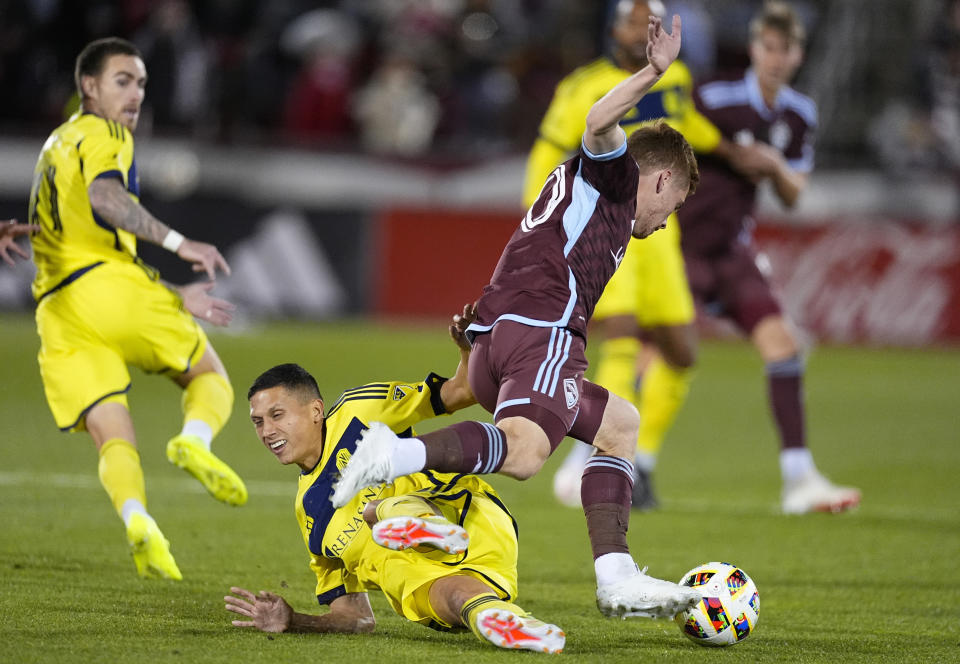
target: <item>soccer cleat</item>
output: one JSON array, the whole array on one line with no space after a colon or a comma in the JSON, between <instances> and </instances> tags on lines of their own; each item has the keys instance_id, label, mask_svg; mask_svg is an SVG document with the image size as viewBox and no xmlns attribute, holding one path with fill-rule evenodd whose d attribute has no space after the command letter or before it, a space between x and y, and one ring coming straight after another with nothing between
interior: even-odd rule
<instances>
[{"instance_id":1,"label":"soccer cleat","mask_svg":"<svg viewBox=\"0 0 960 664\"><path fill-rule=\"evenodd\" d=\"M521 649L556 654L562 653L565 643L565 633L557 626L543 622L529 615L520 615L506 609L490 608L478 613L476 619L477 634L498 647L508 649Z\"/></svg>"},{"instance_id":2,"label":"soccer cleat","mask_svg":"<svg viewBox=\"0 0 960 664\"><path fill-rule=\"evenodd\" d=\"M680 612L696 605L702 598L701 592L693 589L645 575L646 567L636 575L611 584L599 586L597 590L597 605L601 613L609 617L627 618L632 617L671 618Z\"/></svg>"},{"instance_id":3,"label":"soccer cleat","mask_svg":"<svg viewBox=\"0 0 960 664\"><path fill-rule=\"evenodd\" d=\"M239 506L246 503L248 494L244 483L237 473L205 447L198 437L181 434L169 440L166 451L168 460L176 466L185 470L199 480L211 495L218 500L227 504Z\"/></svg>"},{"instance_id":4,"label":"soccer cleat","mask_svg":"<svg viewBox=\"0 0 960 664\"><path fill-rule=\"evenodd\" d=\"M428 546L453 554L461 553L467 549L469 542L469 534L460 526L452 523L441 517L420 517L397 516L378 521L372 528L373 539L378 545L394 550L400 551L419 546Z\"/></svg>"},{"instance_id":5,"label":"soccer cleat","mask_svg":"<svg viewBox=\"0 0 960 664\"><path fill-rule=\"evenodd\" d=\"M659 502L653 490L652 481L652 475L649 471L643 470L635 466L631 505L633 510L644 511L652 510L659 507Z\"/></svg>"},{"instance_id":6,"label":"soccer cleat","mask_svg":"<svg viewBox=\"0 0 960 664\"><path fill-rule=\"evenodd\" d=\"M336 483L331 501L335 509L344 506L363 488L394 480L391 458L394 442L397 438L396 434L384 424L379 422L371 422L368 429L363 432L352 456L341 472L341 479Z\"/></svg>"},{"instance_id":7,"label":"soccer cleat","mask_svg":"<svg viewBox=\"0 0 960 664\"><path fill-rule=\"evenodd\" d=\"M556 472L553 478L553 490L556 500L565 506L578 508L581 507L581 482L583 470L583 466L575 467L577 466L569 467L565 463Z\"/></svg>"},{"instance_id":8,"label":"soccer cleat","mask_svg":"<svg viewBox=\"0 0 960 664\"><path fill-rule=\"evenodd\" d=\"M151 517L139 513L131 514L126 530L127 538L139 576L143 578L162 578L176 580L182 580L182 575L176 563L169 550L169 542L163 535L156 523Z\"/></svg>"},{"instance_id":9,"label":"soccer cleat","mask_svg":"<svg viewBox=\"0 0 960 664\"><path fill-rule=\"evenodd\" d=\"M804 514L812 512L829 512L836 513L857 507L860 503L861 495L859 489L835 485L814 469L794 482L786 483L782 493L782 510L784 514Z\"/></svg>"}]
</instances>

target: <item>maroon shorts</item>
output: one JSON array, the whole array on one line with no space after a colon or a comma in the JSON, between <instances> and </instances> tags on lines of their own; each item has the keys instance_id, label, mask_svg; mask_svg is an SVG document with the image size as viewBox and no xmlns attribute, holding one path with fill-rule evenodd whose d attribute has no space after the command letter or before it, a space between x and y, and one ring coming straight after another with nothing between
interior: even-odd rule
<instances>
[{"instance_id":1,"label":"maroon shorts","mask_svg":"<svg viewBox=\"0 0 960 664\"><path fill-rule=\"evenodd\" d=\"M521 416L538 423L547 435L553 451L567 433L584 442L592 443L600 424L608 398L607 390L583 379L588 364L584 354L585 340L564 328L543 328L529 326L510 321L500 321L490 332L477 335L474 339L468 374L470 386L479 403L498 421L506 417Z\"/></svg>"},{"instance_id":2,"label":"maroon shorts","mask_svg":"<svg viewBox=\"0 0 960 664\"><path fill-rule=\"evenodd\" d=\"M685 253L684 258L690 287L697 305L709 313L732 320L744 332L749 335L760 321L767 316L781 314L781 308L767 280L757 266L755 254L748 246L737 245L730 252L717 256L705 257Z\"/></svg>"}]
</instances>

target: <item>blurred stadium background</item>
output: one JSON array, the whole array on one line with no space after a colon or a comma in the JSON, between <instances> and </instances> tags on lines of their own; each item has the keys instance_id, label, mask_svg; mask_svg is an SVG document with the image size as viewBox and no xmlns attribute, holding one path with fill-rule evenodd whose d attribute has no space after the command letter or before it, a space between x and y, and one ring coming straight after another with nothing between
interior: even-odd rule
<instances>
[{"instance_id":1,"label":"blurred stadium background","mask_svg":"<svg viewBox=\"0 0 960 664\"><path fill-rule=\"evenodd\" d=\"M150 79L136 150L146 206L189 236L217 243L234 268L234 277L221 280L217 291L240 304L239 330L246 318L443 317L477 295L519 217L523 167L540 119L561 76L605 50L605 26L614 2L569 0L273 0L88 0L0 0L0 217L26 218L32 168L43 139L76 103L71 72L75 55L88 40L114 33L132 39L145 53ZM796 0L810 35L807 59L794 86L816 99L820 109L817 164L811 185L794 211L781 210L767 194L761 200L758 234L792 315L813 338L834 342L917 346L960 342L960 3L955 0ZM684 18L684 58L699 77L746 65L746 25L759 0L678 0L666 4ZM32 266L0 270L0 310L28 310ZM143 255L175 283L191 278L182 264L162 250L144 246Z\"/></svg>"}]
</instances>

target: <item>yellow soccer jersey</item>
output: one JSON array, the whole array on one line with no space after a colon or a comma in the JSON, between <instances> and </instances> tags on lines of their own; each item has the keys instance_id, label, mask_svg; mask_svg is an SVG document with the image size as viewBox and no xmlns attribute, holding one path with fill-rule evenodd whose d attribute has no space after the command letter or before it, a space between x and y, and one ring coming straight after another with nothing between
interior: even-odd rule
<instances>
[{"instance_id":1,"label":"yellow soccer jersey","mask_svg":"<svg viewBox=\"0 0 960 664\"><path fill-rule=\"evenodd\" d=\"M610 58L603 57L575 70L560 82L540 126L539 135L528 158L524 188L523 200L525 207L531 205L538 195L550 172L580 146L587 114L593 104L633 73L618 67ZM696 151L705 153L714 150L720 140L720 131L695 109L692 99L693 77L684 63L678 60L672 63L657 82L621 120L620 125L628 135L647 122L662 118L682 134Z\"/></svg>"},{"instance_id":2,"label":"yellow soccer jersey","mask_svg":"<svg viewBox=\"0 0 960 664\"><path fill-rule=\"evenodd\" d=\"M36 300L69 283L93 267L107 261L133 261L136 256L136 238L132 233L114 227L99 217L91 208L87 188L98 177L115 177L121 179L130 195L138 201L139 185L134 157L134 142L131 133L122 125L90 113L78 112L51 134L42 148L34 174L30 203L29 221L41 225L41 231L32 237L32 245L37 272L31 289Z\"/></svg>"},{"instance_id":3,"label":"yellow soccer jersey","mask_svg":"<svg viewBox=\"0 0 960 664\"><path fill-rule=\"evenodd\" d=\"M433 489L438 495L450 493L452 488L478 490L497 497L492 488L478 477L428 472L399 477L390 485L381 485L364 489L342 508L335 509L330 502L333 484L354 451L361 433L370 421L381 421L400 435L413 435L413 425L422 420L446 413L439 395L443 379L432 373L424 381L416 383L389 382L369 384L344 392L327 414L324 449L316 467L300 476L295 508L302 535L311 557L310 565L317 578L316 593L320 604L326 604L347 593L364 592L379 587L377 570L366 564L367 560L382 557L384 550L375 543L362 515L367 502L392 496Z\"/></svg>"}]
</instances>

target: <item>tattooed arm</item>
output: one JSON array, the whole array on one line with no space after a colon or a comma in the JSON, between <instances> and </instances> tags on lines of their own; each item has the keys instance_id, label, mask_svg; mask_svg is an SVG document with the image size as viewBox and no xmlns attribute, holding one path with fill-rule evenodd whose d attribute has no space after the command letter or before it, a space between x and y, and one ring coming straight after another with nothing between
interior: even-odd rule
<instances>
[{"instance_id":1,"label":"tattooed arm","mask_svg":"<svg viewBox=\"0 0 960 664\"><path fill-rule=\"evenodd\" d=\"M128 231L143 240L159 245L164 244L172 229L154 216L130 196L120 180L113 178L97 178L88 186L88 193L91 206L98 215L115 227ZM193 264L193 270L197 272L205 272L212 281L215 277L215 272L218 268L230 275L230 267L214 245L182 238L174 252L184 260Z\"/></svg>"}]
</instances>

